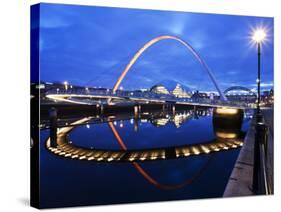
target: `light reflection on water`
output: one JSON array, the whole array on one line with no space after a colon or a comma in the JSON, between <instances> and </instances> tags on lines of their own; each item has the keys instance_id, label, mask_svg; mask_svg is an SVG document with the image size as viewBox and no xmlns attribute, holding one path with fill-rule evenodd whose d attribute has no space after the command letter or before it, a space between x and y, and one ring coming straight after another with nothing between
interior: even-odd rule
<instances>
[{"instance_id":1,"label":"light reflection on water","mask_svg":"<svg viewBox=\"0 0 281 212\"><path fill-rule=\"evenodd\" d=\"M71 160L54 155L46 150L42 141L41 153L41 202L46 207L53 207L92 204L102 204L146 201L216 197L221 197L238 154L239 149L185 158L139 163L139 165L156 183L148 182L133 163L101 163L86 161ZM203 115L196 115L190 111L183 111L177 114L143 114L143 117L129 117L112 121L120 136L126 144L128 149L139 149L175 146L208 142L215 139L216 135L213 124L213 118L210 111L206 111ZM88 123L73 129L70 133L68 139L78 146L107 149L121 149L107 123L94 124ZM250 120L245 118L241 129L246 131ZM48 130L43 130L41 134L41 140L44 141L48 136ZM162 185L175 186L174 190L162 188L156 184ZM63 196L63 199L57 199L56 196Z\"/></svg>"},{"instance_id":2,"label":"light reflection on water","mask_svg":"<svg viewBox=\"0 0 281 212\"><path fill-rule=\"evenodd\" d=\"M211 127L205 129L205 125L212 125L212 117L210 116L203 118L201 118L195 121L190 118L183 123L178 128L173 121L160 119L154 120L141 119L137 121L125 120L115 121L113 122L116 129L128 148L129 149L136 149L153 148L175 146L209 141L215 138L213 130ZM69 134L69 139L79 146L106 149L120 149L119 145L110 128L107 123L102 123L100 124L90 124L76 128ZM195 127L199 131L204 129L204 133L198 134L194 132ZM136 122L138 123L131 123Z\"/></svg>"}]
</instances>

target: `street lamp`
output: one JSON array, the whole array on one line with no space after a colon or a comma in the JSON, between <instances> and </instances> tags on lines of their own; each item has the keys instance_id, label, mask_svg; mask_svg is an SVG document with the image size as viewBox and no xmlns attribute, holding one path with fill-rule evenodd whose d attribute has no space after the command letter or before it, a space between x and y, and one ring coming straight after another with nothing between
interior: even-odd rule
<instances>
[{"instance_id":1,"label":"street lamp","mask_svg":"<svg viewBox=\"0 0 281 212\"><path fill-rule=\"evenodd\" d=\"M64 81L64 85L66 92L68 88L68 82L66 81Z\"/></svg>"},{"instance_id":2,"label":"street lamp","mask_svg":"<svg viewBox=\"0 0 281 212\"><path fill-rule=\"evenodd\" d=\"M257 110L257 117L261 116L260 115L260 80L260 69L261 63L260 65L261 55L261 46L262 42L264 42L266 38L266 31L263 29L257 29L253 32L252 39L257 45L257 47L258 53L257 51L258 57L258 76L257 81L258 93Z\"/></svg>"},{"instance_id":3,"label":"street lamp","mask_svg":"<svg viewBox=\"0 0 281 212\"><path fill-rule=\"evenodd\" d=\"M258 76L257 80L258 92L257 111L256 118L255 135L254 152L254 163L253 172L252 189L255 194L264 194L266 190L266 184L264 179L263 181L263 178L262 171L264 167L262 165L262 157L266 157L261 155L261 148L263 144L264 146L266 134L266 126L262 121L262 117L260 111L260 70L261 66L260 62L261 58L261 45L266 39L266 32L265 30L260 28L255 30L252 35L252 39L257 46L258 60Z\"/></svg>"}]
</instances>

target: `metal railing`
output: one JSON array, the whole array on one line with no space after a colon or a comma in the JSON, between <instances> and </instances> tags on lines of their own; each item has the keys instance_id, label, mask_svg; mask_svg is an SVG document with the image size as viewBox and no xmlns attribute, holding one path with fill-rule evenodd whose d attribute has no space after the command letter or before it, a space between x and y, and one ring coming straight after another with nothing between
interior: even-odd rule
<instances>
[{"instance_id":1,"label":"metal railing","mask_svg":"<svg viewBox=\"0 0 281 212\"><path fill-rule=\"evenodd\" d=\"M257 115L257 122L255 128L256 132L255 133L254 157L253 183L252 186L253 192L256 194L267 194L265 195L273 194L273 189L271 184L270 183L270 179L268 163L268 138L269 130L268 126L264 123L262 122L262 118Z\"/></svg>"},{"instance_id":2,"label":"metal railing","mask_svg":"<svg viewBox=\"0 0 281 212\"><path fill-rule=\"evenodd\" d=\"M212 104L226 106L234 106L239 107L252 108L252 103L245 102L221 101L216 99L200 98L178 98L172 95L164 94L159 94L148 92L141 93L141 92L118 91L115 92L115 93L111 90L105 90L83 89L59 89L61 90L52 89L47 92L46 95L56 94L60 94L62 95L67 94L72 95L70 94L77 95L83 95L88 96L86 95L109 97L115 97L127 99L134 98L141 98L149 100L155 100L170 101L186 103L198 103L212 105Z\"/></svg>"}]
</instances>

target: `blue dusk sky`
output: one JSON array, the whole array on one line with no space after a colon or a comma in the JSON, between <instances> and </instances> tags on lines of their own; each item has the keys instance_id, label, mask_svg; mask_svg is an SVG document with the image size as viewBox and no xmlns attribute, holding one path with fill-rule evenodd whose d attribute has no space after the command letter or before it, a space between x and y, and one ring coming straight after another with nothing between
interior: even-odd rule
<instances>
[{"instance_id":1,"label":"blue dusk sky","mask_svg":"<svg viewBox=\"0 0 281 212\"><path fill-rule=\"evenodd\" d=\"M273 18L208 14L147 10L86 6L51 4L40 4L40 73L41 81L54 82L62 82L67 81L71 84L86 86L98 86L110 88L114 86L117 79L127 64L134 55L146 42L160 35L172 35L180 38L192 45L212 71L219 85L223 90L233 85L245 86L252 89L256 87L257 69L257 50L251 41L251 29L262 26L267 29L267 41L262 47L262 89L270 89L273 85ZM194 89L209 91L216 90L210 79L200 64L184 46L175 40L161 40L144 52L130 70L121 85L125 89L131 89L148 88L160 82L167 81L174 81Z\"/></svg>"}]
</instances>

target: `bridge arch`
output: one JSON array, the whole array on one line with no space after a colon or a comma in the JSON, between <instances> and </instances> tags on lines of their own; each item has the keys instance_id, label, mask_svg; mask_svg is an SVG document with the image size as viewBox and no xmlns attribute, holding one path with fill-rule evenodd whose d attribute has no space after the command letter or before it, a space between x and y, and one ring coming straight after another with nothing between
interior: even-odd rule
<instances>
[{"instance_id":1,"label":"bridge arch","mask_svg":"<svg viewBox=\"0 0 281 212\"><path fill-rule=\"evenodd\" d=\"M243 86L234 86L227 88L223 93L226 95L228 92L236 90L246 91L253 95L255 95L255 93L248 88Z\"/></svg>"},{"instance_id":2,"label":"bridge arch","mask_svg":"<svg viewBox=\"0 0 281 212\"><path fill-rule=\"evenodd\" d=\"M163 40L169 39L177 41L186 47L203 67L209 76L211 80L215 86L220 95L220 97L222 101L226 101L227 99L224 94L219 87L212 72L204 61L191 45L183 40L175 36L166 35L162 35L154 38L146 43L145 45L141 47L129 62L124 69L118 79L113 88L113 92L115 93L118 88L130 69L142 54L143 52L151 46L160 41Z\"/></svg>"}]
</instances>

